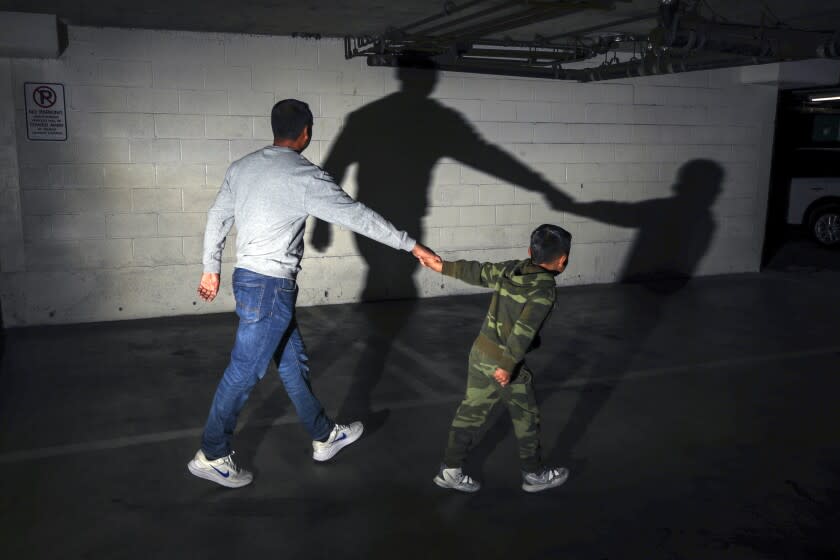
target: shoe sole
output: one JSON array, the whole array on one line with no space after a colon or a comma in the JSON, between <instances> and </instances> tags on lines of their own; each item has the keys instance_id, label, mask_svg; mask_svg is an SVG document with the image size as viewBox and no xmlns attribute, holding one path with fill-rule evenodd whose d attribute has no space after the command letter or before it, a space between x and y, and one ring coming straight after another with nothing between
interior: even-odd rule
<instances>
[{"instance_id":1,"label":"shoe sole","mask_svg":"<svg viewBox=\"0 0 840 560\"><path fill-rule=\"evenodd\" d=\"M522 484L522 490L529 493L535 493L560 486L566 482L568 478L568 473L566 475L560 478L556 479L551 483L543 485L533 485L525 483Z\"/></svg>"},{"instance_id":2,"label":"shoe sole","mask_svg":"<svg viewBox=\"0 0 840 560\"><path fill-rule=\"evenodd\" d=\"M452 486L439 476L437 476L432 480L436 485L442 488L449 489L465 493L473 493L477 492L480 488L480 486L472 489L463 488L463 487Z\"/></svg>"},{"instance_id":3,"label":"shoe sole","mask_svg":"<svg viewBox=\"0 0 840 560\"><path fill-rule=\"evenodd\" d=\"M214 482L222 486L230 488L239 488L249 484L254 480L252 479L245 481L240 480L238 481L233 481L229 479L221 478L213 473L209 472L194 463L196 462L191 460L188 464L188 469L190 473L197 477Z\"/></svg>"},{"instance_id":4,"label":"shoe sole","mask_svg":"<svg viewBox=\"0 0 840 560\"><path fill-rule=\"evenodd\" d=\"M356 436L349 436L336 445L331 446L325 455L319 455L315 452L313 452L313 460L320 462L324 462L329 460L335 456L341 449L355 442L360 438L364 431L364 425L362 427Z\"/></svg>"}]
</instances>

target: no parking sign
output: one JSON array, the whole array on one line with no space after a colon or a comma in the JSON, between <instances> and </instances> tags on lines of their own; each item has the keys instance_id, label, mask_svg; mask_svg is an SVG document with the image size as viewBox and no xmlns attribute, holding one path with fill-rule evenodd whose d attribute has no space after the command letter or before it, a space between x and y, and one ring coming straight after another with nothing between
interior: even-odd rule
<instances>
[{"instance_id":1,"label":"no parking sign","mask_svg":"<svg viewBox=\"0 0 840 560\"><path fill-rule=\"evenodd\" d=\"M25 83L25 103L27 122L27 139L32 140L63 141L67 140L66 114L64 90L63 84L43 83Z\"/></svg>"}]
</instances>

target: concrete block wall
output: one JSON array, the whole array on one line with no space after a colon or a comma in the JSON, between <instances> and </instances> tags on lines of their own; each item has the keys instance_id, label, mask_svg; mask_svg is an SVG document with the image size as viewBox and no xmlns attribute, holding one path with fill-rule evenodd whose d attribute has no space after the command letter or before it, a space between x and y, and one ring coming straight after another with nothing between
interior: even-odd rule
<instances>
[{"instance_id":1,"label":"concrete block wall","mask_svg":"<svg viewBox=\"0 0 840 560\"><path fill-rule=\"evenodd\" d=\"M11 61L0 58L0 278L4 279L24 270L24 254L19 181L17 142L15 131L15 108L13 98ZM0 280L0 306L10 306L13 300L18 306L23 300L23 295L16 286ZM0 326L13 322L7 308L3 308L0 317Z\"/></svg>"},{"instance_id":2,"label":"concrete block wall","mask_svg":"<svg viewBox=\"0 0 840 560\"><path fill-rule=\"evenodd\" d=\"M70 46L59 60L0 60L12 97L0 91L0 156L3 160L2 265L3 313L6 325L61 323L211 312L232 309L229 276L232 270L234 238L228 241L221 298L209 306L196 298L205 214L230 162L271 142L268 113L274 101L292 96L308 102L315 116L315 137L305 155L319 164L327 157L349 114L400 89L393 70L369 68L360 59L345 61L341 41L234 35L70 27ZM634 202L671 196L679 167L694 158L711 158L725 169L723 191L713 207L716 227L710 248L697 267L697 274L754 271L759 264L769 172L776 94L774 87L741 84L737 70L588 84L443 73L432 96L455 112L487 142L504 150L580 201ZM575 234L574 257L561 285L615 281L635 240L636 230L552 210L542 195L445 156L434 165L421 239L448 258L503 259L523 256L532 227L547 221L564 225ZM349 231L336 231L329 250L321 254L308 245L301 275L300 305L357 301L364 285L365 265ZM23 83L41 81L66 84L69 140L63 143L26 141ZM472 292L471 288L420 270L414 278L422 296ZM343 185L352 194L358 191L352 168Z\"/></svg>"}]
</instances>

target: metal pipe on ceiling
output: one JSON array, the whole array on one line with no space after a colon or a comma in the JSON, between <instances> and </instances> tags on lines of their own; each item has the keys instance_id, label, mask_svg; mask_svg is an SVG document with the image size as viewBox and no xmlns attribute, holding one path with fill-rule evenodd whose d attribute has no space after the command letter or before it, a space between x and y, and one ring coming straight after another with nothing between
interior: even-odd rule
<instances>
[{"instance_id":1,"label":"metal pipe on ceiling","mask_svg":"<svg viewBox=\"0 0 840 560\"><path fill-rule=\"evenodd\" d=\"M746 56L775 57L781 59L800 59L824 56L833 57L840 55L840 38L838 34L807 32L796 30L762 30L746 28L742 26L719 26L711 24L690 28L680 29L670 37L663 40L661 35L654 37L653 45L687 51L711 51Z\"/></svg>"},{"instance_id":2,"label":"metal pipe on ceiling","mask_svg":"<svg viewBox=\"0 0 840 560\"><path fill-rule=\"evenodd\" d=\"M685 59L664 59L631 61L592 68L568 71L568 75L573 79L583 82L597 81L679 73L732 67L757 65L775 62L775 59L756 57L709 57L705 58Z\"/></svg>"},{"instance_id":3,"label":"metal pipe on ceiling","mask_svg":"<svg viewBox=\"0 0 840 560\"><path fill-rule=\"evenodd\" d=\"M712 22L680 9L679 0L661 0L658 14L639 14L601 25L536 39L530 42L480 38L493 33L555 18L562 14L588 9L613 7L617 0L546 2L520 0L501 3L460 18L431 28L435 31L449 29L445 34L431 35L422 32L406 35L399 30L376 37L368 48L360 49L362 42L357 38L354 49L349 38L345 42L347 56L366 56L371 66L392 66L405 52L424 53L445 70L590 81L763 63L819 57L840 57L840 32L827 33ZM654 18L660 23L647 37L632 36L633 45L645 44L649 49L643 59L578 70L563 70L560 63L585 60L613 49L619 44L610 37L598 44L588 45L577 40L572 44L554 45L547 40L604 29L615 25ZM465 10L483 3L478 0L459 7ZM473 25L456 28L468 21L476 21ZM512 12L500 15L505 9ZM436 19L425 18L427 23Z\"/></svg>"}]
</instances>

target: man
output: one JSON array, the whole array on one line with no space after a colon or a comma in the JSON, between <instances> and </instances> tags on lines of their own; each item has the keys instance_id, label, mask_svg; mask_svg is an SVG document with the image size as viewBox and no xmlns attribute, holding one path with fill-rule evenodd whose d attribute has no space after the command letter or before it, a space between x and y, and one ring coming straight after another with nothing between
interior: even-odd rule
<instances>
[{"instance_id":1,"label":"man","mask_svg":"<svg viewBox=\"0 0 840 560\"><path fill-rule=\"evenodd\" d=\"M363 423L337 424L329 418L311 388L304 345L294 317L297 292L296 278L302 257L305 222L309 215L340 225L393 248L409 251L417 258L435 259L436 255L372 210L348 196L329 175L301 155L311 140L313 117L307 105L299 100L287 99L274 105L271 115L274 143L235 162L229 167L215 202L209 211L204 242L204 270L198 290L203 300L212 301L219 291L222 249L233 222L237 224L237 263L233 276L233 287L239 324L230 361L217 388L203 435L201 448L187 467L192 474L228 487L246 486L254 476L234 462L230 442L238 417L252 389L265 372L272 355L276 352L280 377L300 419L313 439L313 459L324 462L362 435Z\"/></svg>"}]
</instances>

